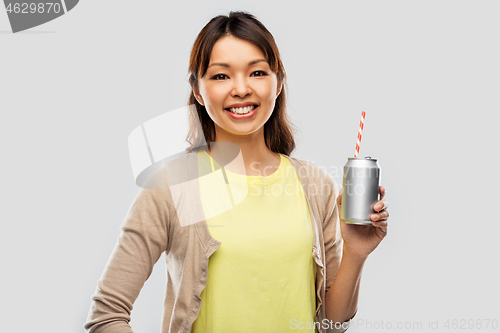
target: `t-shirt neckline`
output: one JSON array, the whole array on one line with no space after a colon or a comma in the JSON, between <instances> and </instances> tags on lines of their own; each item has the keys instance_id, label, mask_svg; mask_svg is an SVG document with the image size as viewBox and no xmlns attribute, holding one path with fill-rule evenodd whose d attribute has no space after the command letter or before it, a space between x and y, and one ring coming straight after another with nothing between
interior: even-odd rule
<instances>
[{"instance_id":1,"label":"t-shirt neckline","mask_svg":"<svg viewBox=\"0 0 500 333\"><path fill-rule=\"evenodd\" d=\"M240 174L232 172L222 167L221 168L225 173L227 177L230 181L243 184L254 185L268 185L274 183L283 178L284 174L286 161L286 157L279 153L280 157L280 163L278 167L271 175L267 176L253 176ZM207 151L203 150L204 154L206 154L210 160L210 162L213 166L216 163Z\"/></svg>"}]
</instances>

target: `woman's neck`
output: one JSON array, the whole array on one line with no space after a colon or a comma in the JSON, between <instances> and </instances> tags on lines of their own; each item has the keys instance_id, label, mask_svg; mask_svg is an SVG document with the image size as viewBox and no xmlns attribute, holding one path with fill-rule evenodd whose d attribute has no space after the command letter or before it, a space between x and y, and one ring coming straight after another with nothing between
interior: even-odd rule
<instances>
[{"instance_id":1,"label":"woman's neck","mask_svg":"<svg viewBox=\"0 0 500 333\"><path fill-rule=\"evenodd\" d=\"M209 149L210 156L220 156L225 152L221 150L223 145L217 147L217 142L228 142L236 144L240 150L240 154L231 162L224 167L230 171L235 173L244 174L251 176L268 176L275 172L280 164L281 158L278 154L271 151L265 144L263 127L257 131L248 135L234 135L223 130L216 131L215 145L213 145L213 151Z\"/></svg>"}]
</instances>

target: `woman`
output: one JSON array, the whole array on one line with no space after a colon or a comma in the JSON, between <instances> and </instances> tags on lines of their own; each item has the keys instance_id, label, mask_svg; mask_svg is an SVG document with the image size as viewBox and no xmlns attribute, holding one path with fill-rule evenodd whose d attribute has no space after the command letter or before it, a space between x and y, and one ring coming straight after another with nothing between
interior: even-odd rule
<instances>
[{"instance_id":1,"label":"woman","mask_svg":"<svg viewBox=\"0 0 500 333\"><path fill-rule=\"evenodd\" d=\"M141 189L124 222L117 246L99 282L85 328L90 332L130 332L130 312L142 286L151 273L154 264L164 251L167 264L167 281L162 332L283 332L298 329L310 332L344 332L356 312L361 272L365 260L387 233L387 202L381 199L375 206L376 213L371 216L372 226L347 225L338 219L341 197L332 178L315 164L288 156L296 146L285 111L285 72L273 37L261 23L251 15L243 12L232 12L227 16L216 16L203 28L193 46L190 64L191 104L196 105L190 117L191 127L187 141L191 143L188 153L162 169L156 175L168 185L161 189ZM180 175L178 179L189 179L194 173L200 178L179 190L174 187L173 174ZM192 220L193 209L202 211L203 220ZM227 148L227 144L237 147L237 154ZM382 186L380 190L382 199L385 191ZM201 172L207 166L212 170Z\"/></svg>"}]
</instances>

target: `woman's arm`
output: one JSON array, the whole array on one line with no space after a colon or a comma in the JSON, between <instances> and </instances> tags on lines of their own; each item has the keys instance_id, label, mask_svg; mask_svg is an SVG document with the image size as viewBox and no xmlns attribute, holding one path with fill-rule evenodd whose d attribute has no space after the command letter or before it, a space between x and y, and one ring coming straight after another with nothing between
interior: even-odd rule
<instances>
[{"instance_id":1,"label":"woman's arm","mask_svg":"<svg viewBox=\"0 0 500 333\"><path fill-rule=\"evenodd\" d=\"M333 284L326 293L326 315L329 320L335 323L342 323L354 317L357 310L360 280L365 259L357 257L344 248L340 266L337 275Z\"/></svg>"},{"instance_id":2,"label":"woman's arm","mask_svg":"<svg viewBox=\"0 0 500 333\"><path fill-rule=\"evenodd\" d=\"M131 333L130 316L134 303L143 285L152 272L154 265L167 247L168 241L168 227L167 189L146 189L141 187L121 227L121 231L118 241L102 275L97 284L97 288L92 298L92 302L87 321L84 325L86 332L97 333Z\"/></svg>"},{"instance_id":3,"label":"woman's arm","mask_svg":"<svg viewBox=\"0 0 500 333\"><path fill-rule=\"evenodd\" d=\"M338 218L342 202L342 190L340 190L336 196L336 205L333 210L330 220L334 219L337 223L336 233L338 238L339 230L342 237L342 241L336 240L331 248L339 247L342 243L342 257L332 285L326 292L326 299L325 304L326 316L331 322L341 324L353 318L357 311L359 289L362 271L365 261L370 253L378 246L387 233L387 221L389 214L387 210L388 202L383 199L385 195L385 188L380 186L380 201L375 204L374 208L377 213L371 215L372 225L356 225L346 224ZM332 239L332 236L325 235L325 240ZM325 242L325 250L328 256L327 244Z\"/></svg>"}]
</instances>

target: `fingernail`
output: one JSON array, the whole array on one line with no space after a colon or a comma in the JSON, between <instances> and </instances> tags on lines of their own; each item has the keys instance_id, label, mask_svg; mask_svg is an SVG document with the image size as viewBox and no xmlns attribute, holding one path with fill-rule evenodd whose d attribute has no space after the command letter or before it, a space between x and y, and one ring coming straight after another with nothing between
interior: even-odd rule
<instances>
[{"instance_id":1,"label":"fingernail","mask_svg":"<svg viewBox=\"0 0 500 333\"><path fill-rule=\"evenodd\" d=\"M378 211L382 208L381 207L378 203L377 206L376 204L374 208L377 212Z\"/></svg>"},{"instance_id":2,"label":"fingernail","mask_svg":"<svg viewBox=\"0 0 500 333\"><path fill-rule=\"evenodd\" d=\"M372 215L372 218L371 219L375 221L378 220L378 215L374 215L376 214Z\"/></svg>"}]
</instances>

